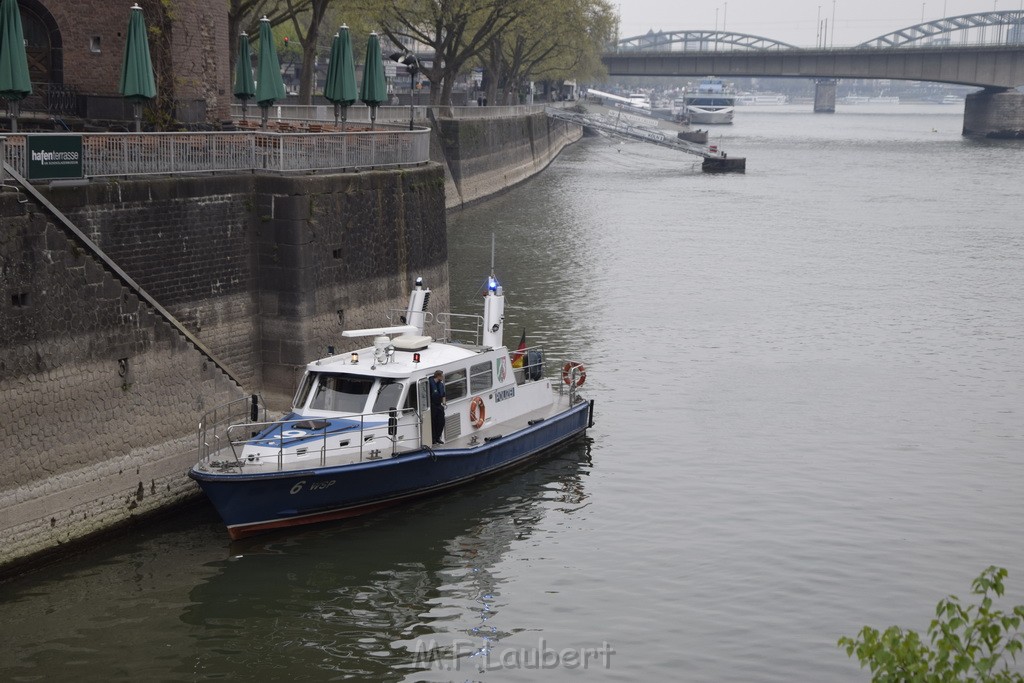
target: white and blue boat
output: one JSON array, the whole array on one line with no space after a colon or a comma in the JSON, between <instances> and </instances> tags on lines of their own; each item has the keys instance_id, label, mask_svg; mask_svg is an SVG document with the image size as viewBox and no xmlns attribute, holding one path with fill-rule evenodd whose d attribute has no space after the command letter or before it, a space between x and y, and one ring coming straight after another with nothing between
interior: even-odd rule
<instances>
[{"instance_id":1,"label":"white and blue boat","mask_svg":"<svg viewBox=\"0 0 1024 683\"><path fill-rule=\"evenodd\" d=\"M548 363L540 348L521 345L511 353L504 343L504 294L493 275L488 280L483 315L433 314L427 310L430 292L418 278L398 325L342 332L348 338L373 337L372 346L310 362L288 413L278 420L269 421L262 401L257 396L213 411L200 422L198 463L188 471L217 509L233 540L273 529L360 515L416 497L442 491L524 463L563 442L581 436L593 423L593 403L579 395L587 373L580 362ZM432 445L428 380L438 368L444 372L447 396L442 445Z\"/></svg>"}]
</instances>

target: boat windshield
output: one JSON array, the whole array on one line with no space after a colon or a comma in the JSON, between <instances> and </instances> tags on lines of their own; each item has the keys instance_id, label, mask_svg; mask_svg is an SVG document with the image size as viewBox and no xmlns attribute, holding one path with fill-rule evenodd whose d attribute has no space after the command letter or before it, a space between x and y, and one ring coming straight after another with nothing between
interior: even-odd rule
<instances>
[{"instance_id":1,"label":"boat windshield","mask_svg":"<svg viewBox=\"0 0 1024 683\"><path fill-rule=\"evenodd\" d=\"M313 409L360 414L364 411L368 397L375 381L372 377L343 374L311 373L315 375L315 386L309 408Z\"/></svg>"},{"instance_id":2,"label":"boat windshield","mask_svg":"<svg viewBox=\"0 0 1024 683\"><path fill-rule=\"evenodd\" d=\"M403 384L391 379L382 379L372 411L376 413L381 412L387 412L392 409L400 408L399 403L404 386Z\"/></svg>"}]
</instances>

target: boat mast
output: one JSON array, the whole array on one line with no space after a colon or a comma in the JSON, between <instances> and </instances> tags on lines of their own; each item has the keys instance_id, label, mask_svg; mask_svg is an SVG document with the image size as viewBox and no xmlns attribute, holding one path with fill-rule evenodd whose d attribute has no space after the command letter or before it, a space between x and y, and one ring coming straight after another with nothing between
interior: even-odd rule
<instances>
[{"instance_id":1,"label":"boat mast","mask_svg":"<svg viewBox=\"0 0 1024 683\"><path fill-rule=\"evenodd\" d=\"M423 278L417 276L413 290L411 291L408 306L406 312L406 323L416 328L416 334L422 335L424 330L425 314L429 301L430 295L430 289L423 286Z\"/></svg>"},{"instance_id":2,"label":"boat mast","mask_svg":"<svg viewBox=\"0 0 1024 683\"><path fill-rule=\"evenodd\" d=\"M503 334L504 300L503 291L494 274L495 254L495 238L492 232L491 271L487 285L487 293L485 297L484 314L483 346L496 349L503 346Z\"/></svg>"}]
</instances>

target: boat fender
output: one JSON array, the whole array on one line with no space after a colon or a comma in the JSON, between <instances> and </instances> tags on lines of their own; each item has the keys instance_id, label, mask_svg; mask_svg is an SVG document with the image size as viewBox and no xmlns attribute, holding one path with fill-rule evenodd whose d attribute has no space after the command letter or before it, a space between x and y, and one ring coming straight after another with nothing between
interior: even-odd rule
<instances>
[{"instance_id":1,"label":"boat fender","mask_svg":"<svg viewBox=\"0 0 1024 683\"><path fill-rule=\"evenodd\" d=\"M503 435L494 435L496 436L486 437L485 436L484 441L488 443L493 442L502 438Z\"/></svg>"},{"instance_id":2,"label":"boat fender","mask_svg":"<svg viewBox=\"0 0 1024 683\"><path fill-rule=\"evenodd\" d=\"M585 366L581 363L573 361L567 361L562 368L562 380L567 385L578 387L582 386L586 380L586 373Z\"/></svg>"},{"instance_id":3,"label":"boat fender","mask_svg":"<svg viewBox=\"0 0 1024 683\"><path fill-rule=\"evenodd\" d=\"M544 421L545 418L539 418L537 419L533 419L528 421L528 425L531 426Z\"/></svg>"},{"instance_id":4,"label":"boat fender","mask_svg":"<svg viewBox=\"0 0 1024 683\"><path fill-rule=\"evenodd\" d=\"M542 378L543 372L543 357L540 349L531 349L527 351L526 364L528 378L533 381L538 381Z\"/></svg>"},{"instance_id":5,"label":"boat fender","mask_svg":"<svg viewBox=\"0 0 1024 683\"><path fill-rule=\"evenodd\" d=\"M486 418L485 406L481 397L477 396L472 399L470 404L469 417L470 422L474 428L480 428L483 424Z\"/></svg>"}]
</instances>

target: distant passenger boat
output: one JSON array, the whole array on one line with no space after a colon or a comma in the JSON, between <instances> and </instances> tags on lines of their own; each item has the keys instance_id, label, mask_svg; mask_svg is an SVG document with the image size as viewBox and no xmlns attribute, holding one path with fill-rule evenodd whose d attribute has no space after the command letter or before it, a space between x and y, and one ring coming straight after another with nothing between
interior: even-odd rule
<instances>
[{"instance_id":1,"label":"distant passenger boat","mask_svg":"<svg viewBox=\"0 0 1024 683\"><path fill-rule=\"evenodd\" d=\"M841 103L848 104L899 104L901 99L897 96L874 96L870 97L866 96L855 96L851 95L843 98Z\"/></svg>"},{"instance_id":2,"label":"distant passenger boat","mask_svg":"<svg viewBox=\"0 0 1024 683\"><path fill-rule=\"evenodd\" d=\"M781 94L749 94L742 94L737 96L735 101L737 105L752 106L777 105L788 104L788 96Z\"/></svg>"},{"instance_id":3,"label":"distant passenger boat","mask_svg":"<svg viewBox=\"0 0 1024 683\"><path fill-rule=\"evenodd\" d=\"M702 80L694 91L683 94L687 117L692 124L732 124L736 100L736 93L720 79L709 77Z\"/></svg>"},{"instance_id":4,"label":"distant passenger boat","mask_svg":"<svg viewBox=\"0 0 1024 683\"><path fill-rule=\"evenodd\" d=\"M966 100L963 98L955 95L949 94L942 99L941 104L950 104L952 105L963 104Z\"/></svg>"}]
</instances>

